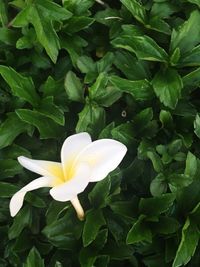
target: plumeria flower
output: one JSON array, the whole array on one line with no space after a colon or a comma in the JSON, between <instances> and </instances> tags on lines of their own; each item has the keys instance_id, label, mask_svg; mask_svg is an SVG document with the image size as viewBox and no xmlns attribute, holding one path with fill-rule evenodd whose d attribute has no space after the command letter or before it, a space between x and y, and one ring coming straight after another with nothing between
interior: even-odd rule
<instances>
[{"instance_id":1,"label":"plumeria flower","mask_svg":"<svg viewBox=\"0 0 200 267\"><path fill-rule=\"evenodd\" d=\"M64 141L61 151L61 163L39 160L35 160L22 156L18 157L18 161L22 166L31 171L41 175L41 177L34 180L14 194L10 202L10 210L11 216L15 216L22 207L24 199L26 193L33 190L44 187L50 187L50 194L55 200L63 202L70 200L77 213L79 219L84 219L84 211L78 199L77 195L85 190L89 182L96 182L103 179L120 164L127 151L126 146L116 140L108 139L102 139L92 142L90 135L85 132L82 133L76 134L69 137Z\"/></svg>"}]
</instances>

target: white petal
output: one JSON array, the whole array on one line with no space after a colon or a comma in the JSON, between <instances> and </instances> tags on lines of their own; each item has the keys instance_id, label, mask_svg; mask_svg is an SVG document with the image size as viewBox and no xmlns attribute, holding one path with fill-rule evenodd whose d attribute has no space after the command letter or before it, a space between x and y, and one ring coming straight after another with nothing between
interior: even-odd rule
<instances>
[{"instance_id":1,"label":"white petal","mask_svg":"<svg viewBox=\"0 0 200 267\"><path fill-rule=\"evenodd\" d=\"M17 158L19 162L22 166L31 171L41 175L43 176L54 177L61 180L62 181L64 181L64 177L63 173L62 164L60 163L48 161L38 160L29 159L29 158L22 156L21 156Z\"/></svg>"},{"instance_id":2,"label":"white petal","mask_svg":"<svg viewBox=\"0 0 200 267\"><path fill-rule=\"evenodd\" d=\"M90 166L92 170L91 176L90 178L90 182L93 182L98 181L103 179L120 164L127 151L127 150L126 146L119 142L115 140L109 139L103 139L95 141L86 147L79 155L76 160L76 165L83 162L87 162Z\"/></svg>"},{"instance_id":3,"label":"white petal","mask_svg":"<svg viewBox=\"0 0 200 267\"><path fill-rule=\"evenodd\" d=\"M80 152L88 145L92 142L89 134L85 132L81 133L79 133L71 136L67 138L63 144L61 151L61 161L62 163L65 176L66 179L70 179L72 177L69 177L70 169L75 159Z\"/></svg>"},{"instance_id":4,"label":"white petal","mask_svg":"<svg viewBox=\"0 0 200 267\"><path fill-rule=\"evenodd\" d=\"M44 187L50 187L52 182L52 179L47 177L41 177L39 178L34 180L25 186L17 192L15 193L11 199L9 207L10 207L10 212L12 217L14 217L18 212L21 208L22 207L25 195L28 191L32 191L33 190Z\"/></svg>"},{"instance_id":5,"label":"white petal","mask_svg":"<svg viewBox=\"0 0 200 267\"><path fill-rule=\"evenodd\" d=\"M84 191L89 182L90 173L91 171L88 165L86 164L80 163L75 172L75 176L71 179L63 184L53 187L50 191L51 196L56 200L58 201L62 201L62 202L74 199L78 194Z\"/></svg>"}]
</instances>

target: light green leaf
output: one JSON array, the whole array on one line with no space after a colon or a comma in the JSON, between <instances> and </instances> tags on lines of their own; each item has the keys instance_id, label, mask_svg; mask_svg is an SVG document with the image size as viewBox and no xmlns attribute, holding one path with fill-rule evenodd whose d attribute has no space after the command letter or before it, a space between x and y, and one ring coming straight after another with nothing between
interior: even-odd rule
<instances>
[{"instance_id":1,"label":"light green leaf","mask_svg":"<svg viewBox=\"0 0 200 267\"><path fill-rule=\"evenodd\" d=\"M172 32L170 48L172 51L179 46L181 53L184 53L191 50L194 46L200 42L200 29L195 26L200 24L200 13L197 9L190 14L190 15L189 19L182 24L178 29L174 29ZM189 36L190 38L187 37Z\"/></svg>"},{"instance_id":2,"label":"light green leaf","mask_svg":"<svg viewBox=\"0 0 200 267\"><path fill-rule=\"evenodd\" d=\"M34 246L29 253L25 264L23 264L23 267L36 267L34 266L41 267L45 267L44 262L44 261L41 257L38 251Z\"/></svg>"},{"instance_id":3,"label":"light green leaf","mask_svg":"<svg viewBox=\"0 0 200 267\"><path fill-rule=\"evenodd\" d=\"M30 23L34 26L38 40L43 46L51 59L55 64L58 55L58 51L60 48L59 40L55 30L54 30L52 21L51 21L49 17L45 17L43 12L38 8L37 4L31 4L33 5L29 5L17 15L13 21L12 25L15 27L20 27L25 26L29 23Z\"/></svg>"},{"instance_id":4,"label":"light green leaf","mask_svg":"<svg viewBox=\"0 0 200 267\"><path fill-rule=\"evenodd\" d=\"M86 28L87 28L92 24L93 24L95 20L93 18L82 16L73 16L72 18L68 20L68 23L66 28L64 29L69 33L74 33Z\"/></svg>"},{"instance_id":5,"label":"light green leaf","mask_svg":"<svg viewBox=\"0 0 200 267\"><path fill-rule=\"evenodd\" d=\"M36 106L38 105L39 101L39 97L35 89L34 83L33 82L31 78L23 76L15 71L13 68L0 65L0 73L5 81L7 82L11 89L14 96L16 96L30 103L31 105Z\"/></svg>"},{"instance_id":6,"label":"light green leaf","mask_svg":"<svg viewBox=\"0 0 200 267\"><path fill-rule=\"evenodd\" d=\"M131 81L127 79L121 78L117 76L110 76L109 79L110 82L123 92L125 92L131 94L135 100L148 100L153 98L154 94L151 86L149 82L145 79L146 80L141 80Z\"/></svg>"},{"instance_id":7,"label":"light green leaf","mask_svg":"<svg viewBox=\"0 0 200 267\"><path fill-rule=\"evenodd\" d=\"M177 267L185 265L189 262L191 258L194 254L199 240L199 232L198 228L195 223L192 222L189 217L188 217L182 229L182 236L181 241L178 248L172 267Z\"/></svg>"},{"instance_id":8,"label":"light green leaf","mask_svg":"<svg viewBox=\"0 0 200 267\"><path fill-rule=\"evenodd\" d=\"M183 84L180 76L175 69L168 69L164 71L162 70L158 71L154 78L152 82L154 90L157 96L164 105L173 109L175 108L178 101L181 96L181 91L183 87Z\"/></svg>"},{"instance_id":9,"label":"light green leaf","mask_svg":"<svg viewBox=\"0 0 200 267\"><path fill-rule=\"evenodd\" d=\"M158 45L153 39L146 35L140 36L121 35L123 36L119 37L118 37L112 41L112 44L116 47L125 49L136 54L136 56L140 59L151 61L154 61L167 62L168 58L168 56L165 50Z\"/></svg>"},{"instance_id":10,"label":"light green leaf","mask_svg":"<svg viewBox=\"0 0 200 267\"><path fill-rule=\"evenodd\" d=\"M135 0L120 0L125 7L126 5L126 7L138 21L144 24L146 20L147 14L146 16L146 11L144 7L139 1Z\"/></svg>"},{"instance_id":11,"label":"light green leaf","mask_svg":"<svg viewBox=\"0 0 200 267\"><path fill-rule=\"evenodd\" d=\"M197 159L194 154L193 154L189 151L187 155L186 161L186 165L185 169L184 174L190 176L190 177L194 177L197 171L197 167L198 167L197 163Z\"/></svg>"},{"instance_id":12,"label":"light green leaf","mask_svg":"<svg viewBox=\"0 0 200 267\"><path fill-rule=\"evenodd\" d=\"M72 17L72 13L65 8L62 7L56 3L51 1L45 0L37 0L36 3L39 10L41 10L41 14L46 18L47 16L48 18L49 19L57 21L66 20Z\"/></svg>"},{"instance_id":13,"label":"light green leaf","mask_svg":"<svg viewBox=\"0 0 200 267\"><path fill-rule=\"evenodd\" d=\"M76 75L74 72L70 71L66 75L64 84L66 92L70 100L74 101L83 102L84 100L84 89L80 80Z\"/></svg>"},{"instance_id":14,"label":"light green leaf","mask_svg":"<svg viewBox=\"0 0 200 267\"><path fill-rule=\"evenodd\" d=\"M200 116L197 114L194 121L194 131L198 138L200 138Z\"/></svg>"}]
</instances>

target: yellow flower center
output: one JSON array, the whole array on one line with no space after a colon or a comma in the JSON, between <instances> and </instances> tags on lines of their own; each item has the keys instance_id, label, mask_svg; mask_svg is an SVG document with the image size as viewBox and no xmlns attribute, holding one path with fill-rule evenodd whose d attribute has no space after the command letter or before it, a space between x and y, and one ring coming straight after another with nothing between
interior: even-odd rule
<instances>
[{"instance_id":1,"label":"yellow flower center","mask_svg":"<svg viewBox=\"0 0 200 267\"><path fill-rule=\"evenodd\" d=\"M62 165L50 165L48 169L49 171L55 178L53 181L53 185L51 186L57 186L66 182L70 180L75 174L75 168L72 163L73 162L67 162L69 163L65 164L65 169L64 171Z\"/></svg>"}]
</instances>

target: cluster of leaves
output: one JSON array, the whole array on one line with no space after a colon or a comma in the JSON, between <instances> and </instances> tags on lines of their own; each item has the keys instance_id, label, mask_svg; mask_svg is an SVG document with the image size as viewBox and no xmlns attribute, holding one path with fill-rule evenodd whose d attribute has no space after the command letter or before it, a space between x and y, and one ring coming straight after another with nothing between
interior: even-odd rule
<instances>
[{"instance_id":1,"label":"cluster of leaves","mask_svg":"<svg viewBox=\"0 0 200 267\"><path fill-rule=\"evenodd\" d=\"M0 0L0 7L0 149L0 266L47 266L51 267L66 266L96 267L117 266L177 267L185 265L191 267L200 266L200 255L198 246L200 226L200 111L200 0L117 0L113 1L77 0ZM9 199L21 187L37 176L21 168L16 159L20 154L38 159L60 161L59 150L64 139L73 133L88 131L93 139L102 138L114 138L128 146L128 152L120 167L99 183L89 185L86 191L80 195L81 201L87 212L85 221L79 222L70 203L57 202L51 199L46 189L41 189L27 194L24 207L14 219L9 214Z\"/></svg>"}]
</instances>

